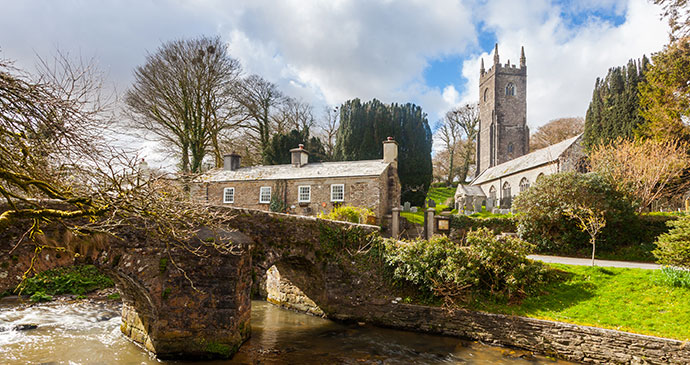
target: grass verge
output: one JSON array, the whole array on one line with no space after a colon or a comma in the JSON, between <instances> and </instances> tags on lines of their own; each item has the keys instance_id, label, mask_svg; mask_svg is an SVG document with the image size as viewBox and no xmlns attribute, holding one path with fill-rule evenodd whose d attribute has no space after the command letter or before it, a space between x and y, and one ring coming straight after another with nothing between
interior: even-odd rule
<instances>
[{"instance_id":1,"label":"grass verge","mask_svg":"<svg viewBox=\"0 0 690 365\"><path fill-rule=\"evenodd\" d=\"M64 267L45 271L25 280L20 286L21 294L26 295L30 295L33 301L47 301L52 300L51 295L69 294L82 295L97 290L115 286L112 280L98 271L94 265L78 265L76 266Z\"/></svg>"},{"instance_id":2,"label":"grass verge","mask_svg":"<svg viewBox=\"0 0 690 365\"><path fill-rule=\"evenodd\" d=\"M471 309L495 313L499 313L553 320L676 339L686 341L690 340L690 289L683 287L673 287L664 283L663 273L659 270L649 270L560 265L554 265L564 279L546 286L542 294L526 298L519 304L512 304L497 303L488 298L478 299L471 303Z\"/></svg>"}]
</instances>

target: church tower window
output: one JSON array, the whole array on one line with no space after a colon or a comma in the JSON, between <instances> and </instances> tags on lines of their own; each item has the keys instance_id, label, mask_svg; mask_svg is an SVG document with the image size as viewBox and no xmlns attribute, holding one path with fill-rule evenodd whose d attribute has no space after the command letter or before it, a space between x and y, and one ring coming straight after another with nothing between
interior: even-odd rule
<instances>
[{"instance_id":1,"label":"church tower window","mask_svg":"<svg viewBox=\"0 0 690 365\"><path fill-rule=\"evenodd\" d=\"M487 101L488 97L488 93L489 91L487 87L484 91L483 100L483 101Z\"/></svg>"},{"instance_id":2,"label":"church tower window","mask_svg":"<svg viewBox=\"0 0 690 365\"><path fill-rule=\"evenodd\" d=\"M506 96L514 96L515 94L515 85L511 82L507 84L505 91Z\"/></svg>"},{"instance_id":3,"label":"church tower window","mask_svg":"<svg viewBox=\"0 0 690 365\"><path fill-rule=\"evenodd\" d=\"M513 153L514 149L513 143L510 143L507 148L507 152L510 154L511 153Z\"/></svg>"}]
</instances>

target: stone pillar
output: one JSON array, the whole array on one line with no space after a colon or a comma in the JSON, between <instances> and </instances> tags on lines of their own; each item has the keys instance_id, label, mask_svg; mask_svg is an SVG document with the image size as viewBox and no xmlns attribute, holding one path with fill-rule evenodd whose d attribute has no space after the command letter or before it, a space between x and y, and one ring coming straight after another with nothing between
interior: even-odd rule
<instances>
[{"instance_id":1,"label":"stone pillar","mask_svg":"<svg viewBox=\"0 0 690 365\"><path fill-rule=\"evenodd\" d=\"M435 210L434 208L430 208L426 210L425 215L425 239L429 240L433 235L435 230L435 225L434 218Z\"/></svg>"},{"instance_id":2,"label":"stone pillar","mask_svg":"<svg viewBox=\"0 0 690 365\"><path fill-rule=\"evenodd\" d=\"M400 237L400 214L401 208L397 207L393 207L392 210L391 230L391 234L392 238L397 239L401 238Z\"/></svg>"}]
</instances>

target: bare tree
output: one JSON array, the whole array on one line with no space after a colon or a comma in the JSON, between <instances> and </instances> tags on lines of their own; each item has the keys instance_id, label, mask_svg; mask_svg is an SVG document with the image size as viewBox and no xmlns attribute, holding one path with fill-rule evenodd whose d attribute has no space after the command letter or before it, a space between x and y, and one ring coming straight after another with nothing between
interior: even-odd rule
<instances>
[{"instance_id":1,"label":"bare tree","mask_svg":"<svg viewBox=\"0 0 690 365\"><path fill-rule=\"evenodd\" d=\"M241 106L242 119L243 121L242 125L248 133L247 136L261 151L265 150L270 142L270 138L276 131L275 121L273 119L274 109L281 105L285 99L283 95L276 85L264 79L258 75L250 75L237 83L235 95L237 100Z\"/></svg>"},{"instance_id":2,"label":"bare tree","mask_svg":"<svg viewBox=\"0 0 690 365\"><path fill-rule=\"evenodd\" d=\"M12 251L24 243L36 245L35 255L46 249L68 249L64 247L49 247L38 239L45 225L55 223L75 234L104 233L117 236L121 229L130 230L145 227L147 234L164 238L170 248L181 247L193 253L198 251L199 245L208 245L219 251L228 252L234 248L228 243L207 243L192 240L200 226L217 227L220 215L203 206L192 207L187 195L174 184L162 184L160 179L141 176L136 156L129 158L106 146L101 137L101 125L110 120L99 90L100 81L90 79L94 74L91 70L64 64L61 59L56 68L38 78L32 78L0 61L0 196L5 201L0 210L0 231L13 227L21 227L26 230Z\"/></svg>"},{"instance_id":3,"label":"bare tree","mask_svg":"<svg viewBox=\"0 0 690 365\"><path fill-rule=\"evenodd\" d=\"M446 184L450 186L457 175L457 169L454 164L455 156L458 149L458 142L461 136L461 129L456 120L456 115L450 110L443 119L439 122L438 135L443 144L446 153L445 154L447 158L447 173L445 178Z\"/></svg>"},{"instance_id":4,"label":"bare tree","mask_svg":"<svg viewBox=\"0 0 690 365\"><path fill-rule=\"evenodd\" d=\"M596 249L596 238L601 231L606 225L606 216L605 211L600 211L584 206L578 206L575 208L570 208L564 211L565 215L575 220L579 229L584 232L588 233L590 236L590 242L592 246L591 266L594 266L595 253Z\"/></svg>"},{"instance_id":5,"label":"bare tree","mask_svg":"<svg viewBox=\"0 0 690 365\"><path fill-rule=\"evenodd\" d=\"M283 103L278 107L279 111L275 114L273 118L275 122L275 132L283 134L290 132L292 130L296 130L301 132L312 128L315 124L315 120L312 107L309 103L289 97L286 97Z\"/></svg>"},{"instance_id":6,"label":"bare tree","mask_svg":"<svg viewBox=\"0 0 690 365\"><path fill-rule=\"evenodd\" d=\"M339 108L337 107L333 108L328 106L324 108L323 118L321 123L317 125L318 129L317 134L323 141L327 160L332 160L335 147L335 140L339 125Z\"/></svg>"},{"instance_id":7,"label":"bare tree","mask_svg":"<svg viewBox=\"0 0 690 365\"><path fill-rule=\"evenodd\" d=\"M552 120L537 129L530 137L530 150L532 151L544 148L580 134L584 132L584 119L581 117L573 117L569 118L560 118Z\"/></svg>"},{"instance_id":8,"label":"bare tree","mask_svg":"<svg viewBox=\"0 0 690 365\"><path fill-rule=\"evenodd\" d=\"M479 116L477 104L465 104L464 106L453 109L446 114L446 119L457 125L465 136L465 138L469 143L466 144L462 154L464 160L462 165L459 170L458 175L460 179L461 183L465 181L469 171L469 167L473 160L474 159L476 138L478 132Z\"/></svg>"},{"instance_id":9,"label":"bare tree","mask_svg":"<svg viewBox=\"0 0 690 365\"><path fill-rule=\"evenodd\" d=\"M627 196L640 204L638 210L642 211L649 208L654 201L684 192L690 187L690 180L685 175L690 167L690 157L687 144L672 140L661 141L649 139L632 141L620 139L609 145L596 147L590 152L589 158L592 170L606 177L619 191L624 192Z\"/></svg>"},{"instance_id":10,"label":"bare tree","mask_svg":"<svg viewBox=\"0 0 690 365\"><path fill-rule=\"evenodd\" d=\"M180 168L183 173L200 172L203 160L210 148L213 152L217 166L221 163L222 157L217 136L228 127L237 112L232 86L236 84L240 71L240 63L229 56L226 44L219 38L200 37L195 39L172 41L164 44L154 53L148 55L145 64L136 68L134 72L135 82L125 95L125 101L129 108L130 126L146 135L152 133L158 141L162 142L180 157Z\"/></svg>"}]
</instances>

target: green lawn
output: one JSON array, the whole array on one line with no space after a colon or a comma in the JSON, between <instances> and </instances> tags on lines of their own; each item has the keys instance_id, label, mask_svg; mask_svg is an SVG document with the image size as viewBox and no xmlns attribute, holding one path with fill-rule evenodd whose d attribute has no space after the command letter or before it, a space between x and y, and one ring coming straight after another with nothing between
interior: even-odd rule
<instances>
[{"instance_id":1,"label":"green lawn","mask_svg":"<svg viewBox=\"0 0 690 365\"><path fill-rule=\"evenodd\" d=\"M496 313L511 314L536 318L554 320L677 339L685 341L690 340L690 289L669 287L661 283L661 272L657 270L630 269L559 265L551 265L561 271L567 280L549 285L541 295L527 298L517 305L497 304L486 299L474 301L471 305L472 309Z\"/></svg>"},{"instance_id":2,"label":"green lawn","mask_svg":"<svg viewBox=\"0 0 690 365\"><path fill-rule=\"evenodd\" d=\"M433 199L437 206L435 209L438 212L448 208L448 206L443 204L448 200L448 198L454 197L456 189L452 187L431 187L428 192L426 199ZM423 209L419 208L417 213L405 212L401 212L401 216L405 218L412 223L421 224L424 222Z\"/></svg>"}]
</instances>

